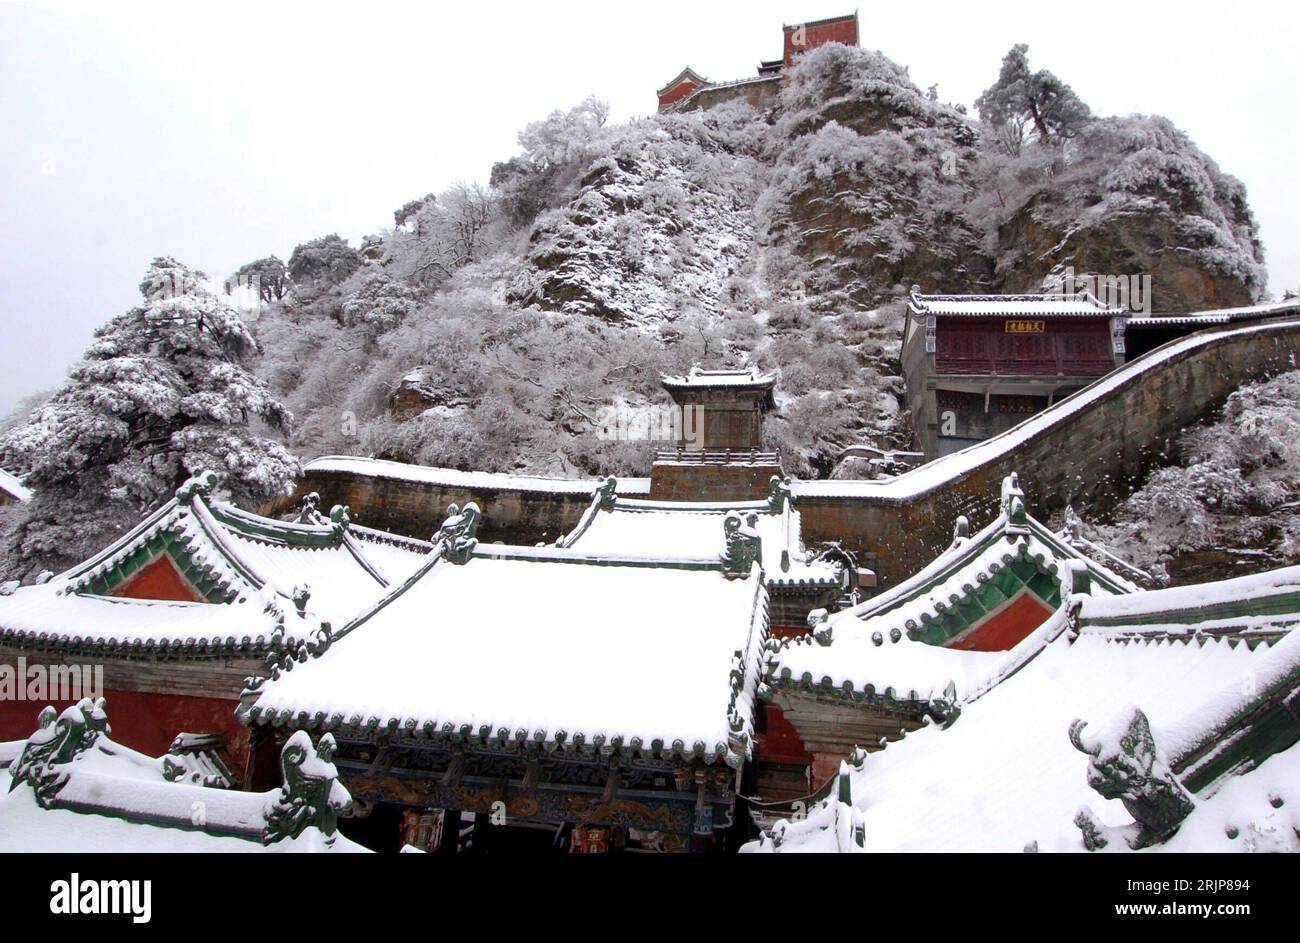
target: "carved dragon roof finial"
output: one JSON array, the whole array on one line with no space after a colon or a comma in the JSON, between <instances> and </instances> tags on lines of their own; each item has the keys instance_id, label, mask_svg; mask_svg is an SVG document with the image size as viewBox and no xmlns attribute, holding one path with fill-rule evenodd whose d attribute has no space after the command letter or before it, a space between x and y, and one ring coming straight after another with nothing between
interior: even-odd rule
<instances>
[{"instance_id":1,"label":"carved dragon roof finial","mask_svg":"<svg viewBox=\"0 0 1300 943\"><path fill-rule=\"evenodd\" d=\"M730 578L748 576L754 563L761 559L761 538L756 529L757 517L756 512L750 512L748 521L743 520L738 511L729 511L724 519L724 530L726 546L721 555L725 574Z\"/></svg>"},{"instance_id":2,"label":"carved dragon roof finial","mask_svg":"<svg viewBox=\"0 0 1300 943\"><path fill-rule=\"evenodd\" d=\"M462 564L468 562L477 543L476 535L481 519L481 513L476 503L468 502L462 510L454 503L448 506L448 515L434 537L434 542L441 544L443 557L453 563Z\"/></svg>"},{"instance_id":3,"label":"carved dragon roof finial","mask_svg":"<svg viewBox=\"0 0 1300 943\"><path fill-rule=\"evenodd\" d=\"M600 510L612 510L616 500L617 478L611 475L601 478L593 493L593 497L598 499Z\"/></svg>"},{"instance_id":4,"label":"carved dragon roof finial","mask_svg":"<svg viewBox=\"0 0 1300 943\"><path fill-rule=\"evenodd\" d=\"M220 480L214 471L206 470L190 478L179 487L175 493L175 497L178 503L186 506L191 505L195 498L209 498Z\"/></svg>"},{"instance_id":5,"label":"carved dragon roof finial","mask_svg":"<svg viewBox=\"0 0 1300 943\"><path fill-rule=\"evenodd\" d=\"M1016 472L1012 472L1003 479L1000 498L1001 510L1008 518L1009 522L1014 525L1025 525L1027 513L1025 506L1024 493L1020 486L1019 477Z\"/></svg>"},{"instance_id":6,"label":"carved dragon roof finial","mask_svg":"<svg viewBox=\"0 0 1300 943\"><path fill-rule=\"evenodd\" d=\"M320 500L320 494L314 491L303 495L300 501L299 513L295 523L308 524L317 523L319 516L318 508Z\"/></svg>"}]
</instances>

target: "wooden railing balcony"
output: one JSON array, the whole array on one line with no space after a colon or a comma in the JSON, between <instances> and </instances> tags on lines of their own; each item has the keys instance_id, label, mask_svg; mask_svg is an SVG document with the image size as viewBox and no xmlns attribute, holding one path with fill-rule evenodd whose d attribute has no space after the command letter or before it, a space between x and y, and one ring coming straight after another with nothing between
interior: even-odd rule
<instances>
[{"instance_id":1,"label":"wooden railing balcony","mask_svg":"<svg viewBox=\"0 0 1300 943\"><path fill-rule=\"evenodd\" d=\"M674 449L658 449L655 454L655 462L672 462L682 464L715 465L746 464L780 466L780 452L754 449L695 449L687 447L681 447Z\"/></svg>"}]
</instances>

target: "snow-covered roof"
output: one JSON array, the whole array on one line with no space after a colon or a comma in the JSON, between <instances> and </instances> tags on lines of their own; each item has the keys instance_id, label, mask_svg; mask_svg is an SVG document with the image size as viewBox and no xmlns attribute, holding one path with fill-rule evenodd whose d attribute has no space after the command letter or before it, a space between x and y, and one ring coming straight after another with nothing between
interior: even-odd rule
<instances>
[{"instance_id":1,"label":"snow-covered roof","mask_svg":"<svg viewBox=\"0 0 1300 943\"><path fill-rule=\"evenodd\" d=\"M400 729L428 734L457 732L485 745L544 744L548 750L589 752L610 747L639 755L691 757L737 764L749 754L752 716L762 645L767 633L767 596L759 568L728 574L716 555L666 557L601 555L557 547L530 548L465 542L458 554L450 540L440 542L434 559L338 634L325 651L255 687L256 700L242 711L247 721L344 731Z\"/></svg>"},{"instance_id":2,"label":"snow-covered roof","mask_svg":"<svg viewBox=\"0 0 1300 943\"><path fill-rule=\"evenodd\" d=\"M1290 630L1300 618L1300 567L1189 587L1110 596L1093 591L1068 597L1050 620L1010 652L979 655L899 642L911 660L881 655L878 670L882 678L908 667L927 678L950 675L969 679L943 729L936 725L912 732L877 753L857 752L804 823L784 823L751 850L772 850L774 836L781 850L1016 851L1032 843L1041 851L1085 849L1075 810L1090 805L1103 839L1134 835L1129 811L1118 799L1102 798L1090 783L1089 751L1111 764L1106 745L1128 749L1134 762L1155 759L1154 775L1173 777L1196 808L1166 847L1170 850L1229 850L1276 836L1291 812L1277 817L1261 802L1300 758L1288 706L1300 693L1300 633ZM1149 757L1130 743L1138 712L1156 747ZM854 809L833 809L847 794ZM1218 838L1209 837L1207 821L1222 830Z\"/></svg>"},{"instance_id":3,"label":"snow-covered roof","mask_svg":"<svg viewBox=\"0 0 1300 943\"><path fill-rule=\"evenodd\" d=\"M31 493L18 478L0 468L0 490L7 493L20 502L25 502L31 500Z\"/></svg>"},{"instance_id":4,"label":"snow-covered roof","mask_svg":"<svg viewBox=\"0 0 1300 943\"><path fill-rule=\"evenodd\" d=\"M951 686L961 698L987 683L1008 661L1002 653L956 650L1020 593L1033 593L1045 611L1057 610L1080 569L1087 574L1097 596L1135 592L1136 585L1070 545L1067 537L1055 534L1024 510L1023 494L1014 475L1002 484L1002 513L975 536L966 536L963 517L950 547L914 576L861 604L831 615L811 636L774 642L767 670L767 683L773 687L815 689L860 699L869 688L872 696L890 691L891 698L923 702L945 696Z\"/></svg>"},{"instance_id":5,"label":"snow-covered roof","mask_svg":"<svg viewBox=\"0 0 1300 943\"><path fill-rule=\"evenodd\" d=\"M686 66L673 78L661 88L656 91L660 97L684 81L688 80L702 86L706 86L710 84L709 80L698 74L691 67Z\"/></svg>"},{"instance_id":6,"label":"snow-covered roof","mask_svg":"<svg viewBox=\"0 0 1300 943\"><path fill-rule=\"evenodd\" d=\"M558 540L555 545L591 553L620 556L633 555L667 559L686 553L718 556L726 546L722 521L729 512L753 517L752 525L761 537L763 569L769 588L847 588L847 576L841 564L818 557L803 547L800 515L789 496L789 483L773 478L773 494L765 501L704 503L637 500L616 495L617 482L611 477L595 489L592 504L573 530Z\"/></svg>"},{"instance_id":7,"label":"snow-covered roof","mask_svg":"<svg viewBox=\"0 0 1300 943\"><path fill-rule=\"evenodd\" d=\"M1096 633L1126 638L1164 637L1274 639L1290 631L1300 620L1300 567L1293 566L1216 582L1154 590L1123 596L1105 596L1094 594L1085 600L1078 617L1079 624Z\"/></svg>"},{"instance_id":8,"label":"snow-covered roof","mask_svg":"<svg viewBox=\"0 0 1300 943\"><path fill-rule=\"evenodd\" d=\"M1082 719L1101 731L1129 718L1135 703L1145 713L1163 757L1171 763L1198 744L1248 698L1242 680L1280 667L1296 672L1300 635L1291 635L1271 648L1217 639L1200 644L1177 641L1123 641L1085 631L1076 638L1066 633L1047 643L1038 655L973 702L965 704L959 719L946 730L934 725L912 733L878 753L858 755L846 772L868 851L1019 851L1033 844L1041 851L1082 851L1085 847L1074 817L1080 806L1090 806L1104 825L1118 828L1133 820L1121 801L1103 799L1089 786L1087 757L1073 746L1068 735L1073 720ZM780 827L782 850L838 850L842 845L832 831L822 826L796 823Z\"/></svg>"},{"instance_id":9,"label":"snow-covered roof","mask_svg":"<svg viewBox=\"0 0 1300 943\"><path fill-rule=\"evenodd\" d=\"M1126 324L1126 330L1180 326L1212 326L1264 318L1272 318L1300 312L1300 298L1292 298L1279 302L1234 308L1221 309L1177 315L1130 316Z\"/></svg>"},{"instance_id":10,"label":"snow-covered roof","mask_svg":"<svg viewBox=\"0 0 1300 943\"><path fill-rule=\"evenodd\" d=\"M367 850L335 832L336 817L351 801L330 759L332 743L316 750L304 733L286 746L281 762L303 788L289 786L264 792L239 792L219 777L196 777L180 750L156 759L112 741L103 698L96 703L86 699L56 715L53 707L42 710L35 731L27 740L0 744L0 852L313 852L351 852Z\"/></svg>"},{"instance_id":11,"label":"snow-covered roof","mask_svg":"<svg viewBox=\"0 0 1300 943\"><path fill-rule=\"evenodd\" d=\"M689 388L694 389L729 388L751 388L772 387L776 380L776 374L763 374L754 366L739 369L707 370L694 366L686 376L665 375L661 377L662 384L669 389Z\"/></svg>"},{"instance_id":12,"label":"snow-covered roof","mask_svg":"<svg viewBox=\"0 0 1300 943\"><path fill-rule=\"evenodd\" d=\"M915 287L909 295L909 311L916 316L932 315L954 317L1119 317L1126 315L1126 308L1106 305L1088 292L1073 294L1058 293L989 295L973 294L921 294Z\"/></svg>"},{"instance_id":13,"label":"snow-covered roof","mask_svg":"<svg viewBox=\"0 0 1300 943\"><path fill-rule=\"evenodd\" d=\"M506 490L550 494L588 494L599 483L598 479L578 479L458 470L352 456L324 456L305 463L304 473L341 473L457 488L496 491ZM649 495L650 478L623 478L618 485L620 493L631 495Z\"/></svg>"},{"instance_id":14,"label":"snow-covered roof","mask_svg":"<svg viewBox=\"0 0 1300 943\"><path fill-rule=\"evenodd\" d=\"M1207 313L1176 316L1156 316L1132 317L1126 322L1125 331L1199 325L1204 326L1215 326L1230 323L1231 317L1226 314Z\"/></svg>"},{"instance_id":15,"label":"snow-covered roof","mask_svg":"<svg viewBox=\"0 0 1300 943\"><path fill-rule=\"evenodd\" d=\"M312 523L286 523L246 512L211 499L216 476L201 476L186 483L173 498L100 553L44 583L18 588L0 599L0 640L13 644L58 648L255 652L314 637L323 621L338 625L350 619L392 584L406 578L427 557L432 545L359 527L353 534L345 509L337 509L334 521L315 517ZM165 559L197 599L182 601L119 595L143 569Z\"/></svg>"}]
</instances>

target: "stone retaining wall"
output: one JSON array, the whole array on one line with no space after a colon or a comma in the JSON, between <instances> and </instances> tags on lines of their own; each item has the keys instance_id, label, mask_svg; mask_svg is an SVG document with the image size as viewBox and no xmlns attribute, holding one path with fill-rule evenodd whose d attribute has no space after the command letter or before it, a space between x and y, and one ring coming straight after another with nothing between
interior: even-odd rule
<instances>
[{"instance_id":1,"label":"stone retaining wall","mask_svg":"<svg viewBox=\"0 0 1300 943\"><path fill-rule=\"evenodd\" d=\"M900 499L887 496L798 496L806 542L838 541L877 571L881 589L915 573L949 544L955 516L965 513L977 529L995 516L1001 478L1018 471L1032 514L1043 519L1073 502L1093 514L1110 509L1139 483L1153 463L1163 463L1176 434L1214 410L1241 384L1296 368L1300 346L1300 323L1292 320L1251 333L1225 331L1222 338L1174 356L1132 376L1106 392L1098 402L1051 425L996 458L928 492ZM589 494L556 494L493 488L466 488L353 474L309 472L298 492L319 491L325 508L337 503L349 504L354 521L426 539L439 527L448 504L476 501L484 512L480 539L525 544L552 541L575 524L590 501Z\"/></svg>"}]
</instances>

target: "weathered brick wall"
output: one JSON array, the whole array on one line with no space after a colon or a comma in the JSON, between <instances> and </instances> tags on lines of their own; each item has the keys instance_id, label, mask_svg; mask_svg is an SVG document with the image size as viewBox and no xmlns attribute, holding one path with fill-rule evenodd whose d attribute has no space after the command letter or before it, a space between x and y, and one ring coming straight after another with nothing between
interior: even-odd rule
<instances>
[{"instance_id":1,"label":"weathered brick wall","mask_svg":"<svg viewBox=\"0 0 1300 943\"><path fill-rule=\"evenodd\" d=\"M682 111L704 110L729 101L742 100L756 109L761 109L775 100L781 90L780 77L776 76L767 79L710 87L700 91L689 101L680 106Z\"/></svg>"},{"instance_id":2,"label":"weathered brick wall","mask_svg":"<svg viewBox=\"0 0 1300 943\"><path fill-rule=\"evenodd\" d=\"M428 540L444 521L448 504L477 503L483 515L478 537L482 541L531 545L541 541L551 542L575 525L591 501L591 493L557 494L493 488L467 488L347 473L308 471L293 497L261 509L263 513L276 516L297 505L301 495L314 491L320 493L323 511L339 503L349 507L351 520L366 526Z\"/></svg>"},{"instance_id":3,"label":"weathered brick wall","mask_svg":"<svg viewBox=\"0 0 1300 943\"><path fill-rule=\"evenodd\" d=\"M1167 452L1175 435L1221 405L1228 395L1244 383L1295 368L1300 347L1300 324L1283 322L1262 333L1230 334L1138 374L1110 391L1098 403L1043 431L1007 454L938 489L903 502L871 498L798 498L806 541L838 540L865 557L886 587L920 569L950 542L954 517L966 513L974 527L984 526L995 515L1001 479L1013 471L1018 472L1032 513L1041 519L1074 502L1095 512L1108 510L1140 484L1148 469Z\"/></svg>"},{"instance_id":4,"label":"weathered brick wall","mask_svg":"<svg viewBox=\"0 0 1300 943\"><path fill-rule=\"evenodd\" d=\"M666 463L655 463L652 471L650 500L722 502L756 500L766 497L771 477L782 474L778 465L698 465Z\"/></svg>"}]
</instances>

